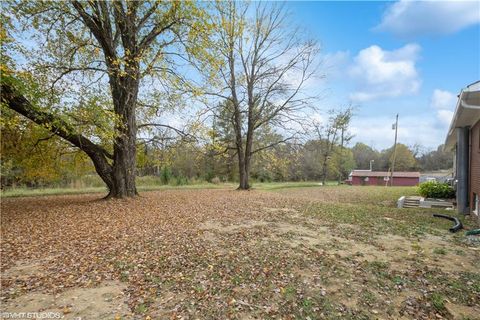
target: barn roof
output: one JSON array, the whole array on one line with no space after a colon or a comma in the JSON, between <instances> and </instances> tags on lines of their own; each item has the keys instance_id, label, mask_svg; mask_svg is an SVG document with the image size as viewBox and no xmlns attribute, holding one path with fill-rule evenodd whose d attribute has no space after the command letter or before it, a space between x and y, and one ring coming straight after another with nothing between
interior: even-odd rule
<instances>
[{"instance_id":1,"label":"barn roof","mask_svg":"<svg viewBox=\"0 0 480 320\"><path fill-rule=\"evenodd\" d=\"M353 170L352 173L352 177L383 177L390 176L390 172L382 171L357 170ZM415 178L419 178L420 176L420 172L394 172L393 177L402 177Z\"/></svg>"}]
</instances>

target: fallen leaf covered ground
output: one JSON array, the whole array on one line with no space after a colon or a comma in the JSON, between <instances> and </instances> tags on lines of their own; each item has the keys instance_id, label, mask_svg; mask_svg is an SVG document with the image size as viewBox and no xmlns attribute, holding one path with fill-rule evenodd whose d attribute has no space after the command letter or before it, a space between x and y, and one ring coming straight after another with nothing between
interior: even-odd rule
<instances>
[{"instance_id":1,"label":"fallen leaf covered ground","mask_svg":"<svg viewBox=\"0 0 480 320\"><path fill-rule=\"evenodd\" d=\"M432 209L395 209L394 204L399 195L415 192L410 188L312 187L304 188L242 192L230 190L168 190L144 193L136 199L103 201L98 194L2 199L1 244L1 311L56 311L71 319L80 316L84 319L373 319L378 318L403 319L478 319L480 312L480 248L477 238L448 234L449 221L431 218ZM467 228L472 227L471 222L465 221Z\"/></svg>"}]
</instances>

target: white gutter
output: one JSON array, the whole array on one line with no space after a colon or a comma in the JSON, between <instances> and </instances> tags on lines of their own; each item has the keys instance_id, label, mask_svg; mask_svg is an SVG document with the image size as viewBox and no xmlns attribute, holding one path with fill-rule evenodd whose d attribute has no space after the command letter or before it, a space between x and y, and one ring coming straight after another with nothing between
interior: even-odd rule
<instances>
[{"instance_id":1,"label":"white gutter","mask_svg":"<svg viewBox=\"0 0 480 320\"><path fill-rule=\"evenodd\" d=\"M476 109L480 110L480 105L472 105L468 104L462 100L461 102L461 106L468 109Z\"/></svg>"},{"instance_id":2,"label":"white gutter","mask_svg":"<svg viewBox=\"0 0 480 320\"><path fill-rule=\"evenodd\" d=\"M455 136L456 135L455 130L457 127L461 127L461 125L456 125L461 115L463 110L472 110L473 112L480 109L480 101L478 105L474 105L466 103L465 100L467 100L469 94L474 93L480 93L480 81L477 81L461 90L460 94L458 95L458 99L453 118L450 124L448 132L444 144L444 149L449 149L454 146L456 141ZM472 117L472 121L474 120Z\"/></svg>"}]
</instances>

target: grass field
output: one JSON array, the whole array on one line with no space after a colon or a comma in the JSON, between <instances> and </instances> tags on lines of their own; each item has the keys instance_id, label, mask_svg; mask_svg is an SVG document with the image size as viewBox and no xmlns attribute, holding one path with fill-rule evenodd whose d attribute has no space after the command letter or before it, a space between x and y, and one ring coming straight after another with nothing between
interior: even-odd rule
<instances>
[{"instance_id":1,"label":"grass field","mask_svg":"<svg viewBox=\"0 0 480 320\"><path fill-rule=\"evenodd\" d=\"M95 193L106 193L107 191L106 187L91 187L69 188L35 188L18 187L6 189L1 191L1 197L7 198L10 197L18 197L37 196L54 195L82 194ZM235 183L224 183L216 184L204 182L175 186L177 185L164 185L149 183L142 183L141 179L137 187L139 192L159 190L184 189L233 189L239 186ZM253 189L264 190L269 190L293 188L319 186L318 182L260 182L256 183L253 183ZM338 184L335 182L329 182L328 185L333 185Z\"/></svg>"},{"instance_id":2,"label":"grass field","mask_svg":"<svg viewBox=\"0 0 480 320\"><path fill-rule=\"evenodd\" d=\"M69 319L247 319L478 319L480 312L480 244L474 237L466 238L463 232L452 235L448 231L451 222L430 217L435 210L421 209L395 209L395 201L401 195L415 194L416 188L402 188L264 184L251 191L239 192L222 186L218 189L193 188L169 189L144 192L136 199L103 201L100 194L65 195L3 199L1 232L2 312L55 311ZM462 218L467 229L475 227L470 221Z\"/></svg>"}]
</instances>

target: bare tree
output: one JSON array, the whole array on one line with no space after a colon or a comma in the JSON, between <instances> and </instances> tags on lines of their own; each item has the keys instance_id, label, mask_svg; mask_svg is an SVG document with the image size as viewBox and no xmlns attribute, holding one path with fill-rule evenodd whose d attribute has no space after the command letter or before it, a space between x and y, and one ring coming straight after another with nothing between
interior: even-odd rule
<instances>
[{"instance_id":1,"label":"bare tree","mask_svg":"<svg viewBox=\"0 0 480 320\"><path fill-rule=\"evenodd\" d=\"M349 132L351 121L353 117L353 107L349 106L348 108L340 112L337 116L337 125L340 131L340 141L339 145L340 157L338 182L341 183L345 178L346 172L344 154L344 150L346 145L353 139L354 135Z\"/></svg>"},{"instance_id":2,"label":"bare tree","mask_svg":"<svg viewBox=\"0 0 480 320\"><path fill-rule=\"evenodd\" d=\"M344 110L337 110L333 109L328 111L329 117L327 122L323 123L319 121L313 121L312 126L315 130L316 135L320 143L322 168L321 179L324 186L327 178L329 161L337 148L341 151L344 147L353 137L348 131L349 126L353 115L353 107L349 107ZM341 172L342 166L342 158L340 158L340 168L339 172Z\"/></svg>"},{"instance_id":3,"label":"bare tree","mask_svg":"<svg viewBox=\"0 0 480 320\"><path fill-rule=\"evenodd\" d=\"M252 156L258 152L289 140L295 135L295 122L300 122L302 111L313 97L307 96L304 91L306 83L316 72L315 59L319 50L316 42L303 40L299 30L287 24L286 13L283 7L272 4L255 3L251 6L247 4L230 1L218 3L214 23L217 27L214 38L216 45L212 46L211 55L216 58L215 63L210 63L207 73L214 76L209 79L214 86L207 94L225 101L228 111L223 110L223 114L230 123L234 132L234 146L237 151L240 181L239 189L250 189L249 179ZM277 128L281 128L287 137L266 145L257 144L256 132L266 125Z\"/></svg>"},{"instance_id":4,"label":"bare tree","mask_svg":"<svg viewBox=\"0 0 480 320\"><path fill-rule=\"evenodd\" d=\"M325 185L328 171L328 163L334 151L334 148L338 141L338 127L336 124L336 120L334 116L331 116L326 124L316 121L313 122L312 126L315 130L318 139L320 143L321 151L321 162L322 164L321 169L322 171L321 176L322 184ZM329 111L329 113L333 113L333 111Z\"/></svg>"}]
</instances>

